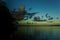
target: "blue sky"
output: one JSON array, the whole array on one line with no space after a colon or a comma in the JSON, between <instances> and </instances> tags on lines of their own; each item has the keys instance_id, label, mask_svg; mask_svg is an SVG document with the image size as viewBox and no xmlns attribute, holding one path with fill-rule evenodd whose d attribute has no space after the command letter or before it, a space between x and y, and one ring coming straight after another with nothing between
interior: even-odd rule
<instances>
[{"instance_id":1,"label":"blue sky","mask_svg":"<svg viewBox=\"0 0 60 40\"><path fill-rule=\"evenodd\" d=\"M7 1L7 5L10 10L13 10L15 7L18 11L18 7L21 5L25 5L26 7L27 12L39 12L39 13L35 15L37 16L43 16L47 13L49 13L50 16L56 17L60 17L60 0L5 0L6 3ZM27 10L31 7L32 7L32 10L31 11Z\"/></svg>"}]
</instances>

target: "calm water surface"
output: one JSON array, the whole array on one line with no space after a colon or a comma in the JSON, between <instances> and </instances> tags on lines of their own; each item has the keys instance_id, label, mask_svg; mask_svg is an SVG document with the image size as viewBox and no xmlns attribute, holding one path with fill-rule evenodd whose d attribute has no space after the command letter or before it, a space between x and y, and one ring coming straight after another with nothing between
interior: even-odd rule
<instances>
[{"instance_id":1,"label":"calm water surface","mask_svg":"<svg viewBox=\"0 0 60 40\"><path fill-rule=\"evenodd\" d=\"M18 34L20 35L22 32L24 34L26 39L31 40L29 39L34 40L60 40L60 26L19 26L18 29Z\"/></svg>"}]
</instances>

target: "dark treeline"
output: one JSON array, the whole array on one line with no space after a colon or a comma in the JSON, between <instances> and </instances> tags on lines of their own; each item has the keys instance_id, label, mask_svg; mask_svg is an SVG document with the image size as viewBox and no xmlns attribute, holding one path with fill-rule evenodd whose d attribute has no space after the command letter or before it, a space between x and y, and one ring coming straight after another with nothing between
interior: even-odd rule
<instances>
[{"instance_id":1,"label":"dark treeline","mask_svg":"<svg viewBox=\"0 0 60 40\"><path fill-rule=\"evenodd\" d=\"M16 24L11 23L15 21L15 19L13 19L9 11L8 7L7 7L5 2L4 1L0 1L0 25L1 29L0 36L1 34L0 38L1 36L0 40L4 40L2 39L7 40L15 40L15 36L13 36L13 38L10 37L10 36L15 34L14 33L17 29L14 25Z\"/></svg>"}]
</instances>

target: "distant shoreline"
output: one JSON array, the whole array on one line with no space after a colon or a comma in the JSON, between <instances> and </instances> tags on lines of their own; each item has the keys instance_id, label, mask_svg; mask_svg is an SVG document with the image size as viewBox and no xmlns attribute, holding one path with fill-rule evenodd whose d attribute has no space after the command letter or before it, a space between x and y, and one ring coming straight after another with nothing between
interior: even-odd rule
<instances>
[{"instance_id":1,"label":"distant shoreline","mask_svg":"<svg viewBox=\"0 0 60 40\"><path fill-rule=\"evenodd\" d=\"M60 25L18 25L21 26L60 26Z\"/></svg>"},{"instance_id":2,"label":"distant shoreline","mask_svg":"<svg viewBox=\"0 0 60 40\"><path fill-rule=\"evenodd\" d=\"M19 25L24 25L31 26L29 25L34 26L60 26L60 22L20 22Z\"/></svg>"}]
</instances>

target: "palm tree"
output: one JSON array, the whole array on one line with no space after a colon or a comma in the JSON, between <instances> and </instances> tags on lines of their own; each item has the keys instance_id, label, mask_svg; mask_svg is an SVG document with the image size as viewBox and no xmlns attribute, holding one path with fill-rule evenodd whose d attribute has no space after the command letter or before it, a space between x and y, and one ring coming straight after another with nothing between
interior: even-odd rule
<instances>
[{"instance_id":1,"label":"palm tree","mask_svg":"<svg viewBox=\"0 0 60 40\"><path fill-rule=\"evenodd\" d=\"M53 17L49 17L48 20L53 20Z\"/></svg>"},{"instance_id":2,"label":"palm tree","mask_svg":"<svg viewBox=\"0 0 60 40\"><path fill-rule=\"evenodd\" d=\"M37 12L36 12L32 13L29 15L30 20L36 13L37 15Z\"/></svg>"}]
</instances>

